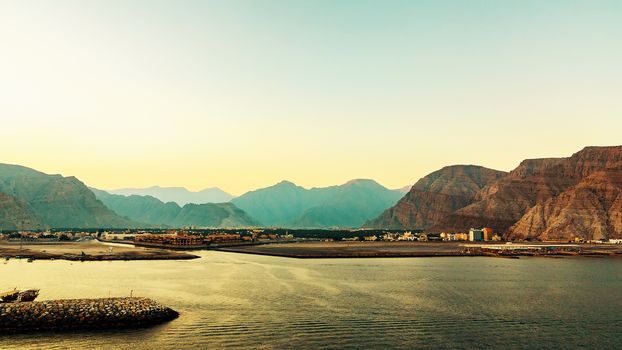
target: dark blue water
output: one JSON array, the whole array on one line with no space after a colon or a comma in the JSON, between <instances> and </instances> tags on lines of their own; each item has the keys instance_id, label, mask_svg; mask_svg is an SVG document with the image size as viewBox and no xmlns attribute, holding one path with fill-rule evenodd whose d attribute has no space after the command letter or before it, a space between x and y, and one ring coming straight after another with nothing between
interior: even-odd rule
<instances>
[{"instance_id":1,"label":"dark blue water","mask_svg":"<svg viewBox=\"0 0 622 350\"><path fill-rule=\"evenodd\" d=\"M565 258L561 259L534 258L510 259L458 257L452 258L349 259L306 260L216 252L201 252L202 259L187 261L92 262L38 261L31 264L15 261L0 265L0 287L41 288L41 299L122 296L131 294L150 297L181 312L181 318L162 326L139 330L0 336L0 348L39 349L94 348L145 349L238 348L335 348L618 348L622 340L622 259Z\"/></svg>"}]
</instances>

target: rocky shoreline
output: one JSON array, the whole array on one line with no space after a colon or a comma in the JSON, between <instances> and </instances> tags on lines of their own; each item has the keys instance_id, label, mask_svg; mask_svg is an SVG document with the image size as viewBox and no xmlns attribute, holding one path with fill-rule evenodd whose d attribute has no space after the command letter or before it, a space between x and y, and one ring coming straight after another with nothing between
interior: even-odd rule
<instances>
[{"instance_id":1,"label":"rocky shoreline","mask_svg":"<svg viewBox=\"0 0 622 350\"><path fill-rule=\"evenodd\" d=\"M178 312L167 307L163 306L148 298L127 297L129 298L79 299L49 300L45 301L16 303L0 303L0 333L28 333L36 331L52 331L123 328L138 328L170 321L178 317Z\"/></svg>"}]
</instances>

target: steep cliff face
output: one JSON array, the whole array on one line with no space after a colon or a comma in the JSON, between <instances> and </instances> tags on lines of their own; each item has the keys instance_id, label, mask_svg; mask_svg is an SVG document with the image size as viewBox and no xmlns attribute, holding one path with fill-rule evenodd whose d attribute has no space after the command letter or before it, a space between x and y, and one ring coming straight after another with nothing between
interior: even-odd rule
<instances>
[{"instance_id":1,"label":"steep cliff face","mask_svg":"<svg viewBox=\"0 0 622 350\"><path fill-rule=\"evenodd\" d=\"M429 227L453 212L471 203L478 192L488 185L495 182L507 173L474 165L456 165L445 167L432 173L419 180L403 198L394 206L386 210L378 217L366 223L363 227L405 229L421 229Z\"/></svg>"},{"instance_id":2,"label":"steep cliff face","mask_svg":"<svg viewBox=\"0 0 622 350\"><path fill-rule=\"evenodd\" d=\"M622 238L622 171L603 171L594 173L585 178L578 184L565 191L558 196L536 205L532 208L515 224L508 230L507 238L516 239L566 240L576 238L593 239Z\"/></svg>"},{"instance_id":3,"label":"steep cliff face","mask_svg":"<svg viewBox=\"0 0 622 350\"><path fill-rule=\"evenodd\" d=\"M537 203L548 199L560 193L575 182L574 178L562 177L558 175L563 168L564 159L534 159L523 161L517 168L495 183L481 190L475 197L479 200L454 212L438 221L432 228L439 231L444 230L456 231L463 230L473 227L491 227L497 232L503 232L523 216L526 211Z\"/></svg>"},{"instance_id":4,"label":"steep cliff face","mask_svg":"<svg viewBox=\"0 0 622 350\"><path fill-rule=\"evenodd\" d=\"M525 160L514 170L501 180L483 189L474 197L478 200L440 220L432 229L439 230L463 230L472 227L488 226L502 233L507 233L509 238L548 238L556 237L561 240L576 234L570 223L563 230L559 225L554 229L548 230L548 224L535 222L538 216L547 217L542 211L546 208L552 213L560 210L553 207L563 204L552 202L545 206L547 202L564 194L563 199L569 196L565 192L597 172L614 172L622 170L622 146L613 147L588 147L568 158L557 158ZM533 209L533 213L523 221L522 217ZM513 230L508 230L519 221L523 222ZM593 205L588 206L596 211L597 205ZM602 228L603 235L606 230ZM539 210L543 215L538 215Z\"/></svg>"},{"instance_id":5,"label":"steep cliff face","mask_svg":"<svg viewBox=\"0 0 622 350\"><path fill-rule=\"evenodd\" d=\"M622 146L610 146L606 147L587 147L571 156L566 165L566 172L562 175L567 176L573 176L579 178L584 178L589 176L593 173L603 171L615 171L622 170Z\"/></svg>"}]
</instances>

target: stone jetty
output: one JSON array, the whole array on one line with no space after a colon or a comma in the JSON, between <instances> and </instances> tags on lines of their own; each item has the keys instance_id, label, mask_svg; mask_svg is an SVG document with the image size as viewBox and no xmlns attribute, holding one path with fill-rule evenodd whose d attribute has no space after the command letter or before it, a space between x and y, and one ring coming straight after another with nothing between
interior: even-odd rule
<instances>
[{"instance_id":1,"label":"stone jetty","mask_svg":"<svg viewBox=\"0 0 622 350\"><path fill-rule=\"evenodd\" d=\"M178 317L178 312L163 306L148 298L129 297L130 298L78 299L52 300L35 302L9 303L0 303L0 333L20 333L38 331L52 331L86 329L133 328L157 324L172 320Z\"/></svg>"}]
</instances>

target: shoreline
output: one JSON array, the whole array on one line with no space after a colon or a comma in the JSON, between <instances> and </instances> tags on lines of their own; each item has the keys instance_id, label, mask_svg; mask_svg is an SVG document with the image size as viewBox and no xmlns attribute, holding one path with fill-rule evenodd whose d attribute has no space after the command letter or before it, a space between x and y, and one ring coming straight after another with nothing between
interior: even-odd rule
<instances>
[{"instance_id":1,"label":"shoreline","mask_svg":"<svg viewBox=\"0 0 622 350\"><path fill-rule=\"evenodd\" d=\"M516 259L522 257L537 257L560 258L580 257L599 258L622 258L622 246L610 246L606 247L589 245L583 246L580 252L571 252L561 251L546 253L523 252L501 253L496 253L481 251L464 251L464 247L460 244L454 243L430 243L372 242L351 243L339 242L324 242L320 243L302 243L258 246L254 247L230 247L215 249L222 252L269 256L300 259L336 259L359 258L411 258L434 257L484 257ZM546 243L539 243L534 246L546 246Z\"/></svg>"},{"instance_id":2,"label":"shoreline","mask_svg":"<svg viewBox=\"0 0 622 350\"><path fill-rule=\"evenodd\" d=\"M114 247L98 242L88 242L74 243L24 245L22 249L12 244L0 244L0 257L7 260L16 259L51 260L84 261L124 261L147 260L187 260L200 258L199 256L183 252L160 249L141 248L129 247Z\"/></svg>"},{"instance_id":3,"label":"shoreline","mask_svg":"<svg viewBox=\"0 0 622 350\"><path fill-rule=\"evenodd\" d=\"M534 250L494 251L484 250L486 243L469 244L453 242L346 242L342 241L326 242L285 242L244 244L213 246L208 250L235 253L301 259L336 259L359 258L407 258L430 257L485 257L508 258L533 257L563 258L568 257L622 258L622 245L585 244L581 245L561 244L548 244L544 242L531 243L527 245L537 248L554 246L561 247L579 246L578 251L557 250L553 251ZM51 260L84 261L123 261L156 260L185 260L201 258L200 256L176 250L159 247L142 247L129 243L92 241L86 242L60 243L25 245L21 250L14 244L0 244L0 258L6 259ZM513 248L521 244L507 245Z\"/></svg>"},{"instance_id":4,"label":"shoreline","mask_svg":"<svg viewBox=\"0 0 622 350\"><path fill-rule=\"evenodd\" d=\"M162 249L176 251L185 251L208 250L216 250L220 248L247 246L254 246L268 244L275 244L279 242L236 242L214 243L207 245L198 245L180 246L143 242L139 242L124 240L105 240L97 239L97 241L106 244L121 244L136 247L140 247Z\"/></svg>"},{"instance_id":5,"label":"shoreline","mask_svg":"<svg viewBox=\"0 0 622 350\"><path fill-rule=\"evenodd\" d=\"M303 254L271 252L266 252L249 250L245 250L233 248L221 248L215 250L218 251L232 253L269 256L302 259L327 259L338 258L342 259L353 258L402 258L425 257L450 257L473 256L487 256L483 254L478 255L474 254L467 255L458 253L389 253L367 253L363 252L353 253L337 253L317 254L311 253L307 254Z\"/></svg>"}]
</instances>

